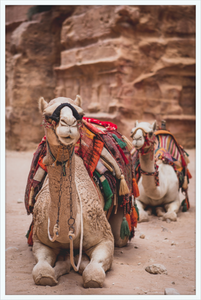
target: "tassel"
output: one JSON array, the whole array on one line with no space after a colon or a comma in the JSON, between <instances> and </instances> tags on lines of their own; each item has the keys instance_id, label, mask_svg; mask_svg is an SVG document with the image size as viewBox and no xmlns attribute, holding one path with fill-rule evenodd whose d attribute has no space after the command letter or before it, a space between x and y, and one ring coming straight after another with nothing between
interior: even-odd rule
<instances>
[{"instance_id":1,"label":"tassel","mask_svg":"<svg viewBox=\"0 0 201 300\"><path fill-rule=\"evenodd\" d=\"M192 176L189 170L187 168L187 175L190 180L192 177Z\"/></svg>"},{"instance_id":2,"label":"tassel","mask_svg":"<svg viewBox=\"0 0 201 300\"><path fill-rule=\"evenodd\" d=\"M133 194L135 198L139 197L140 193L139 195L139 190L138 185L135 178L132 179L133 185Z\"/></svg>"},{"instance_id":3,"label":"tassel","mask_svg":"<svg viewBox=\"0 0 201 300\"><path fill-rule=\"evenodd\" d=\"M123 217L123 220L121 226L120 232L120 236L122 240L126 237L124 236L128 236L129 238L130 233L129 226L125 217Z\"/></svg>"},{"instance_id":4,"label":"tassel","mask_svg":"<svg viewBox=\"0 0 201 300\"><path fill-rule=\"evenodd\" d=\"M186 174L184 177L184 181L182 187L185 191L186 190L188 186L187 178Z\"/></svg>"},{"instance_id":5,"label":"tassel","mask_svg":"<svg viewBox=\"0 0 201 300\"><path fill-rule=\"evenodd\" d=\"M104 207L104 211L106 211L111 207L112 203L112 197L108 199L107 200Z\"/></svg>"},{"instance_id":6,"label":"tassel","mask_svg":"<svg viewBox=\"0 0 201 300\"><path fill-rule=\"evenodd\" d=\"M27 241L29 246L33 246L33 237L32 239L33 235L33 220L26 235L26 237L28 240Z\"/></svg>"},{"instance_id":7,"label":"tassel","mask_svg":"<svg viewBox=\"0 0 201 300\"><path fill-rule=\"evenodd\" d=\"M129 194L130 192L127 185L126 181L124 177L124 175L121 175L120 183L119 194L120 196L123 195Z\"/></svg>"},{"instance_id":8,"label":"tassel","mask_svg":"<svg viewBox=\"0 0 201 300\"><path fill-rule=\"evenodd\" d=\"M182 208L182 212L186 212L189 208L187 198L186 198L182 201L181 206Z\"/></svg>"},{"instance_id":9,"label":"tassel","mask_svg":"<svg viewBox=\"0 0 201 300\"><path fill-rule=\"evenodd\" d=\"M139 210L137 206L137 204L134 205L138 218L137 216L137 220L139 220Z\"/></svg>"},{"instance_id":10,"label":"tassel","mask_svg":"<svg viewBox=\"0 0 201 300\"><path fill-rule=\"evenodd\" d=\"M127 149L128 147L129 153L133 148L133 146L129 139L125 136L122 136L122 137L126 143L127 145Z\"/></svg>"},{"instance_id":11,"label":"tassel","mask_svg":"<svg viewBox=\"0 0 201 300\"><path fill-rule=\"evenodd\" d=\"M181 155L181 159L182 165L184 168L186 166L186 162L183 156L184 155Z\"/></svg>"},{"instance_id":12,"label":"tassel","mask_svg":"<svg viewBox=\"0 0 201 300\"><path fill-rule=\"evenodd\" d=\"M132 228L131 225L131 219L130 214L127 213L125 216L129 227L130 232Z\"/></svg>"},{"instance_id":13,"label":"tassel","mask_svg":"<svg viewBox=\"0 0 201 300\"><path fill-rule=\"evenodd\" d=\"M137 228L138 215L136 210L134 206L132 209L131 218L131 225L132 227L136 227Z\"/></svg>"}]
</instances>

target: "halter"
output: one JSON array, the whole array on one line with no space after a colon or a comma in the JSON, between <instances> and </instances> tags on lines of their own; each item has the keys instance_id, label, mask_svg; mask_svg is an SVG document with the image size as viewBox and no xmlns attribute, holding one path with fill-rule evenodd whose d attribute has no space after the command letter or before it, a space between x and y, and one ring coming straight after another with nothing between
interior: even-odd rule
<instances>
[{"instance_id":1,"label":"halter","mask_svg":"<svg viewBox=\"0 0 201 300\"><path fill-rule=\"evenodd\" d=\"M150 132L145 131L143 128L139 127L137 127L133 133L132 132L131 137L133 137L139 128L140 129L142 130L145 141L143 145L140 149L136 150L139 151L137 152L142 154L140 155L145 155L149 153L152 153L152 157L151 155L150 158L152 161L154 157L154 148L156 137L153 133L153 135L150 139L148 136L148 133ZM147 172L143 170L140 167L140 173L147 176L155 176L155 182L156 186L159 186L159 179L158 164L157 166L155 161L154 168L155 166L155 171L153 172ZM147 150L147 146L149 147Z\"/></svg>"},{"instance_id":2,"label":"halter","mask_svg":"<svg viewBox=\"0 0 201 300\"><path fill-rule=\"evenodd\" d=\"M72 110L73 114L73 115L76 119L77 120L81 120L82 118L82 117L73 106L69 103L63 103L61 104L56 108L51 116L48 117L53 120L57 123L59 122L60 118L60 112L62 108L66 106L70 108Z\"/></svg>"},{"instance_id":3,"label":"halter","mask_svg":"<svg viewBox=\"0 0 201 300\"><path fill-rule=\"evenodd\" d=\"M149 132L145 131L142 127L137 127L133 133L131 135L132 138L140 128L142 130L145 141L143 145L138 151L142 155L149 154L147 153L153 152L154 148L155 141L156 139L156 137L153 133L153 135L150 139L148 136ZM153 160L154 153L151 159ZM147 150L147 146L149 147Z\"/></svg>"},{"instance_id":4,"label":"halter","mask_svg":"<svg viewBox=\"0 0 201 300\"><path fill-rule=\"evenodd\" d=\"M56 133L55 128L60 119L60 112L63 107L67 106L72 109L73 115L77 120L81 120L83 118L72 105L68 103L63 103L56 108L52 115L48 117L44 117L43 124L45 128L51 129L54 133L60 146L56 158L54 156L51 150L49 145L48 140L46 140L48 149L51 156L54 162L54 165L62 165L59 194L58 214L56 223L53 228L53 239L51 236L49 230L50 221L48 217L48 236L50 241L54 242L58 238L60 230L59 221L59 215L60 211L62 188L61 190L63 180L63 176L66 176L66 164L68 161L69 173L70 173L69 177L70 187L69 185L70 205L70 218L68 219L69 231L68 235L70 240L70 257L71 263L75 271L78 271L81 261L82 252L83 232L82 208L81 198L78 191L78 196L80 201L81 219L81 228L80 247L80 251L79 258L77 266L75 266L73 256L73 240L75 237L74 233L75 231L74 226L75 218L73 218L72 201L72 177L71 172L72 172L71 168L72 166L71 161L72 163L72 157L74 153L74 145L70 145L66 146L61 143ZM69 155L68 159L64 161L58 161L58 157L61 150L63 149L63 156L64 154L64 148L68 149ZM77 127L79 128L80 123Z\"/></svg>"}]
</instances>

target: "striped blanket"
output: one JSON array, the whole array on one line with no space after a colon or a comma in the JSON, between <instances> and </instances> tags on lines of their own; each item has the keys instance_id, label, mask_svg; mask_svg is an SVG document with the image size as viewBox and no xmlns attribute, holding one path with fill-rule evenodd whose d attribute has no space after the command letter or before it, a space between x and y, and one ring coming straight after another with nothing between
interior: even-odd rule
<instances>
[{"instance_id":1,"label":"striped blanket","mask_svg":"<svg viewBox=\"0 0 201 300\"><path fill-rule=\"evenodd\" d=\"M80 131L80 138L75 146L75 153L81 157L89 175L99 187L105 200L104 211L105 209L108 219L114 206L115 213L119 205L124 207L124 215L125 215L129 225L130 234L129 238L134 237L134 229L137 225L137 217L136 212L132 202L133 189L132 176L132 165L130 153L126 143L121 135L117 130L117 126L110 122L105 122L95 119L91 119L83 117L82 125L79 129ZM33 158L25 192L25 206L28 214L33 213L33 209L35 202L35 197L42 186L47 172L43 163L43 158L46 154L46 137L44 137L35 152ZM117 178L111 165L107 165L105 161L101 159L101 153L104 146L116 162L121 172L121 178ZM41 182L37 182L33 179L39 166L46 172ZM127 187L127 193L118 195L121 184L122 175L125 180L125 183ZM33 224L32 224L27 234L28 244L32 246L32 234ZM116 201L117 197L119 200L118 204ZM30 193L32 189L34 193Z\"/></svg>"},{"instance_id":2,"label":"striped blanket","mask_svg":"<svg viewBox=\"0 0 201 300\"><path fill-rule=\"evenodd\" d=\"M187 181L187 185L189 184L189 179L192 178L191 174L187 167L188 161L188 154L181 145L179 145L175 138L173 134L166 130L158 130L154 132L156 137L155 154L155 160L157 161L162 159L163 163L171 165L174 169L177 175L179 182L179 187L181 191L185 193L186 198L182 202L181 206L183 211L188 210L190 206L188 196L187 190L187 186L184 187L185 177ZM138 183L141 175L140 166L139 155L138 151L135 151L132 157L133 173L135 178Z\"/></svg>"},{"instance_id":3,"label":"striped blanket","mask_svg":"<svg viewBox=\"0 0 201 300\"><path fill-rule=\"evenodd\" d=\"M156 160L161 159L165 163L172 164L175 169L175 170L179 176L179 173L183 173L183 178L185 175L186 170L188 173L188 181L190 176L191 179L191 177L190 172L187 170L188 154L183 148L181 145L179 145L175 138L169 131L163 130L159 130L154 133L156 137L157 142L155 150L155 156ZM182 187L183 181L181 174L180 177L180 187Z\"/></svg>"}]
</instances>

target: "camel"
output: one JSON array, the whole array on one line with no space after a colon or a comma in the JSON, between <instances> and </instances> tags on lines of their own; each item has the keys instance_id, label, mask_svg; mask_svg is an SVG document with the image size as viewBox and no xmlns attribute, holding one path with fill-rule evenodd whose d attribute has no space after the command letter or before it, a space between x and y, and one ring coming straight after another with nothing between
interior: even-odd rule
<instances>
[{"instance_id":1,"label":"camel","mask_svg":"<svg viewBox=\"0 0 201 300\"><path fill-rule=\"evenodd\" d=\"M156 129L156 121L151 124L144 122L135 121L135 126L131 132L131 136L133 139L133 146L139 154L140 171L141 175L138 184L140 194L136 199L137 205L139 212L139 222L148 221L152 210L155 209L156 215L166 221L177 221L177 214L180 208L179 187L179 181L176 173L173 167L159 159L157 160L154 153L155 149L156 137L154 133Z\"/></svg>"},{"instance_id":2,"label":"camel","mask_svg":"<svg viewBox=\"0 0 201 300\"><path fill-rule=\"evenodd\" d=\"M58 284L58 278L63 275L70 272L72 267L82 275L83 281L84 288L95 288L102 287L105 279L105 272L111 268L114 251L114 237L116 237L116 244L121 247L126 245L128 241L127 235L124 239L119 239L120 224L124 212L120 209L117 214L117 222L111 221L111 227L103 209L104 201L102 194L95 186L86 169L81 158L75 154L74 147L80 136L79 130L83 113L81 96L77 96L75 100L69 98L61 97L53 99L48 104L42 96L39 100L39 109L43 116L44 120L45 133L47 141L47 153L43 160L44 165L47 167L47 175L41 188L36 197L36 201L33 211L33 253L37 262L33 269L33 277L35 284L52 286ZM37 172L37 180L44 175L41 167ZM74 253L77 254L74 258Z\"/></svg>"}]
</instances>

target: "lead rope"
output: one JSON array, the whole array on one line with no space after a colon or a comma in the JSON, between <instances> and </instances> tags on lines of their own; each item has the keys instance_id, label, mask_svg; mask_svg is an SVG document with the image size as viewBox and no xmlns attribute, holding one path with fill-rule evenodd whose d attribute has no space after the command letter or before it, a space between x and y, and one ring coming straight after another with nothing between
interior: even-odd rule
<instances>
[{"instance_id":1,"label":"lead rope","mask_svg":"<svg viewBox=\"0 0 201 300\"><path fill-rule=\"evenodd\" d=\"M68 167L70 167L70 174L69 178L70 184L69 190L70 196L70 217L68 220L69 230L69 234L68 234L70 241L70 261L73 268L76 272L79 270L80 265L82 257L83 234L83 221L82 208L81 197L79 192L77 188L77 191L80 202L80 206L81 224L80 248L79 257L77 267L74 262L73 247L73 241L75 237L74 231L74 227L73 226L75 222L75 220L72 216L72 189L71 185L72 181L71 168L71 159L74 151L72 151L71 156L70 158L70 152L69 154L69 158L67 161L63 161L62 165L61 178L60 183L61 181L60 188L59 198L58 217L57 222L54 226L53 231L53 239L51 236L49 230L50 221L48 217L48 238L53 242L56 240L59 235L60 228L59 225L59 220L60 200L61 194L62 176L62 172L64 177L66 175L65 170L65 165L68 160ZM59 140L55 130L55 123L53 122L52 121L53 125L51 129L52 129L59 143L61 144L60 140ZM54 161L56 160L57 162L57 159L55 159L50 151L50 153ZM74 220L73 221L70 225L70 220ZM48 146L49 150L50 150L49 143ZM64 147L63 150L64 152Z\"/></svg>"},{"instance_id":2,"label":"lead rope","mask_svg":"<svg viewBox=\"0 0 201 300\"><path fill-rule=\"evenodd\" d=\"M68 220L69 230L69 234L68 234L70 241L70 261L73 268L76 272L79 270L80 262L81 264L82 252L83 234L83 224L82 211L82 207L81 198L78 190L77 188L78 196L80 201L80 205L81 223L81 229L80 246L79 257L77 266L75 265L74 260L73 241L75 237L74 231L74 227L75 219L73 218L72 203L72 189L71 182L72 184L71 166L71 159L70 161L69 168L70 172L69 179L70 185L69 189L70 197L70 217Z\"/></svg>"},{"instance_id":3,"label":"lead rope","mask_svg":"<svg viewBox=\"0 0 201 300\"><path fill-rule=\"evenodd\" d=\"M80 242L80 246L79 257L77 267L74 262L73 247L73 240L75 237L74 233L71 231L69 231L70 247L70 261L73 268L76 272L79 270L80 265L82 257L82 253L83 239L83 222L82 207L81 198L78 188L77 191L80 202L80 206L81 222L81 231Z\"/></svg>"}]
</instances>

